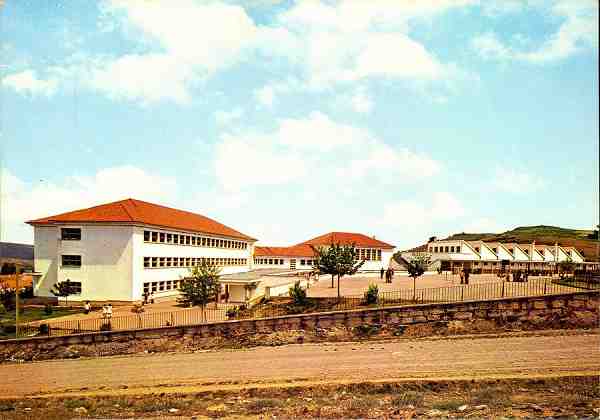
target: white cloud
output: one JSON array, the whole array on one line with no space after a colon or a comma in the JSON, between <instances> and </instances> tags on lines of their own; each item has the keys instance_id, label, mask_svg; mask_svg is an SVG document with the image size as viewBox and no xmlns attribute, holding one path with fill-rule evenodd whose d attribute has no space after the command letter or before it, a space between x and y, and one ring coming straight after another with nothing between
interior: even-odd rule
<instances>
[{"instance_id":1,"label":"white cloud","mask_svg":"<svg viewBox=\"0 0 600 420\"><path fill-rule=\"evenodd\" d=\"M592 48L598 49L598 0L558 0L554 2L534 3L539 7L544 6L543 11L562 21L557 31L549 37L535 49L525 50L518 45L520 37L513 38L513 42L509 43L501 41L493 31L481 34L474 38L471 43L472 48L483 58L503 61L514 60L535 63L545 63L565 59L578 52ZM547 9L548 4L552 6Z\"/></svg>"},{"instance_id":2,"label":"white cloud","mask_svg":"<svg viewBox=\"0 0 600 420\"><path fill-rule=\"evenodd\" d=\"M465 210L461 202L451 192L435 192L428 203L424 203L416 200L402 200L385 204L383 208L383 214L377 223L387 226L412 230L420 229L424 226L433 226L438 222L458 219L465 214Z\"/></svg>"},{"instance_id":3,"label":"white cloud","mask_svg":"<svg viewBox=\"0 0 600 420\"><path fill-rule=\"evenodd\" d=\"M368 113L372 110L373 106L373 102L367 92L365 88L357 88L352 96L349 101L352 109L356 112L361 113Z\"/></svg>"},{"instance_id":4,"label":"white cloud","mask_svg":"<svg viewBox=\"0 0 600 420\"><path fill-rule=\"evenodd\" d=\"M34 70L25 70L20 72L11 74L2 78L2 85L11 88L18 93L22 94L50 96L53 95L56 91L58 83L56 79L49 79L45 80L39 78Z\"/></svg>"},{"instance_id":5,"label":"white cloud","mask_svg":"<svg viewBox=\"0 0 600 420\"><path fill-rule=\"evenodd\" d=\"M130 197L167 204L171 203L177 190L177 185L173 179L147 173L142 169L132 166L124 166L102 169L92 176L75 176L67 178L59 183L43 180L36 182L26 182L18 178L8 171L4 169L2 180L3 184L1 201L3 205L2 212L2 239L17 242L31 243L33 239L32 230L25 222L29 220Z\"/></svg>"},{"instance_id":6,"label":"white cloud","mask_svg":"<svg viewBox=\"0 0 600 420\"><path fill-rule=\"evenodd\" d=\"M542 178L537 175L526 172L508 168L498 167L493 175L493 186L498 190L511 193L524 193L536 191L544 187L545 184Z\"/></svg>"},{"instance_id":7,"label":"white cloud","mask_svg":"<svg viewBox=\"0 0 600 420\"><path fill-rule=\"evenodd\" d=\"M244 111L241 107L237 107L229 111L225 111L219 110L214 113L215 121L216 119L217 124L222 125L226 125L231 123L236 120L240 119L244 115Z\"/></svg>"},{"instance_id":8,"label":"white cloud","mask_svg":"<svg viewBox=\"0 0 600 420\"><path fill-rule=\"evenodd\" d=\"M267 107L272 107L275 97L275 90L273 86L267 85L255 90L254 95L260 104Z\"/></svg>"},{"instance_id":9,"label":"white cloud","mask_svg":"<svg viewBox=\"0 0 600 420\"><path fill-rule=\"evenodd\" d=\"M303 186L311 185L311 188L334 180L339 192L348 187L354 192L358 182L372 185L385 185L405 182L410 180L427 178L439 172L440 164L432 159L400 147L389 146L375 137L365 129L337 122L322 113L314 112L305 118L280 120L277 129L271 132L244 134L225 133L216 147L215 168L219 182L227 190L241 190L262 185L277 185L295 182Z\"/></svg>"}]
</instances>

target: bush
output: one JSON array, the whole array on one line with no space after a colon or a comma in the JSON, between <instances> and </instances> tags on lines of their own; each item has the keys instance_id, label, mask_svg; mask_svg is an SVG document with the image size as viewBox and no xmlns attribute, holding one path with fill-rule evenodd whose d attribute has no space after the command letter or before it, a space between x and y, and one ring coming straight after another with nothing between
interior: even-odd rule
<instances>
[{"instance_id":1,"label":"bush","mask_svg":"<svg viewBox=\"0 0 600 420\"><path fill-rule=\"evenodd\" d=\"M229 319L233 319L237 317L240 311L239 307L235 306L236 307L229 308L227 309L226 314L227 318Z\"/></svg>"},{"instance_id":2,"label":"bush","mask_svg":"<svg viewBox=\"0 0 600 420\"><path fill-rule=\"evenodd\" d=\"M2 314L2 315L7 313L7 311L5 307L1 302L0 304L0 314Z\"/></svg>"},{"instance_id":3,"label":"bush","mask_svg":"<svg viewBox=\"0 0 600 420\"><path fill-rule=\"evenodd\" d=\"M52 305L49 304L45 304L44 309L44 313L47 315L51 315L53 313L53 309Z\"/></svg>"},{"instance_id":4,"label":"bush","mask_svg":"<svg viewBox=\"0 0 600 420\"><path fill-rule=\"evenodd\" d=\"M367 305L377 304L378 302L378 286L375 284L370 284L368 288L367 292L365 292L365 301Z\"/></svg>"},{"instance_id":5,"label":"bush","mask_svg":"<svg viewBox=\"0 0 600 420\"><path fill-rule=\"evenodd\" d=\"M289 288L289 296L292 298L294 305L301 306L305 306L308 302L306 291L300 285L300 281L296 281L294 286Z\"/></svg>"},{"instance_id":6,"label":"bush","mask_svg":"<svg viewBox=\"0 0 600 420\"><path fill-rule=\"evenodd\" d=\"M49 325L44 323L39 325L39 333L44 335L48 335L49 329Z\"/></svg>"}]
</instances>

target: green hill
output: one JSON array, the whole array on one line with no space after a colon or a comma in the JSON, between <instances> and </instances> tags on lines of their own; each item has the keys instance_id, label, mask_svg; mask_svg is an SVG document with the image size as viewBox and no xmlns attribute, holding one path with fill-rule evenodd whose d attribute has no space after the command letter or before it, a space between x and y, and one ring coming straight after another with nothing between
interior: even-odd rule
<instances>
[{"instance_id":1,"label":"green hill","mask_svg":"<svg viewBox=\"0 0 600 420\"><path fill-rule=\"evenodd\" d=\"M551 245L558 243L563 246L573 246L583 253L586 260L596 260L596 252L598 232L591 230L580 230L570 229L552 226L538 225L540 226L530 226L518 227L512 230L501 233L460 233L452 235L447 239L476 240L482 240L486 242L506 242L529 243L535 240L538 244Z\"/></svg>"}]
</instances>

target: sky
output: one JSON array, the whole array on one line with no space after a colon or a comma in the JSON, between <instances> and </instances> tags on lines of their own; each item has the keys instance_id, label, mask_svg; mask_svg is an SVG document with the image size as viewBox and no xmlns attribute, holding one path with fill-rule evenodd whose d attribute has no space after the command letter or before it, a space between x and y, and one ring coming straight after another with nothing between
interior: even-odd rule
<instances>
[{"instance_id":1,"label":"sky","mask_svg":"<svg viewBox=\"0 0 600 420\"><path fill-rule=\"evenodd\" d=\"M424 243L430 237L462 232L499 232L525 225L552 225L592 230L598 223L599 206L598 89L598 0L346 0L268 0L222 1L164 0L49 1L5 0L1 7L0 67L1 219L3 241L33 243L33 231L24 221L130 197L200 213L257 238L262 245L290 245L330 231L362 232L405 249Z\"/></svg>"}]
</instances>

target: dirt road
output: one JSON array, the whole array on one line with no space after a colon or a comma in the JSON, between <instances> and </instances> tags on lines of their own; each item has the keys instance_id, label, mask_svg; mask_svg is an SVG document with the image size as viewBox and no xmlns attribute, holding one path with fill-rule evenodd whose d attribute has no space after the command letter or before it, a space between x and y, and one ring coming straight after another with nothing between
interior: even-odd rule
<instances>
[{"instance_id":1,"label":"dirt road","mask_svg":"<svg viewBox=\"0 0 600 420\"><path fill-rule=\"evenodd\" d=\"M41 362L0 365L0 395L4 397L42 394L107 392L114 390L139 391L161 385L202 387L217 383L248 382L283 382L293 380L328 381L354 381L419 378L504 377L508 376L584 374L600 372L600 335L588 333L570 335L456 339L452 340L400 340L393 342L306 344L277 347L262 347L245 350L217 351L189 354L164 354Z\"/></svg>"}]
</instances>

